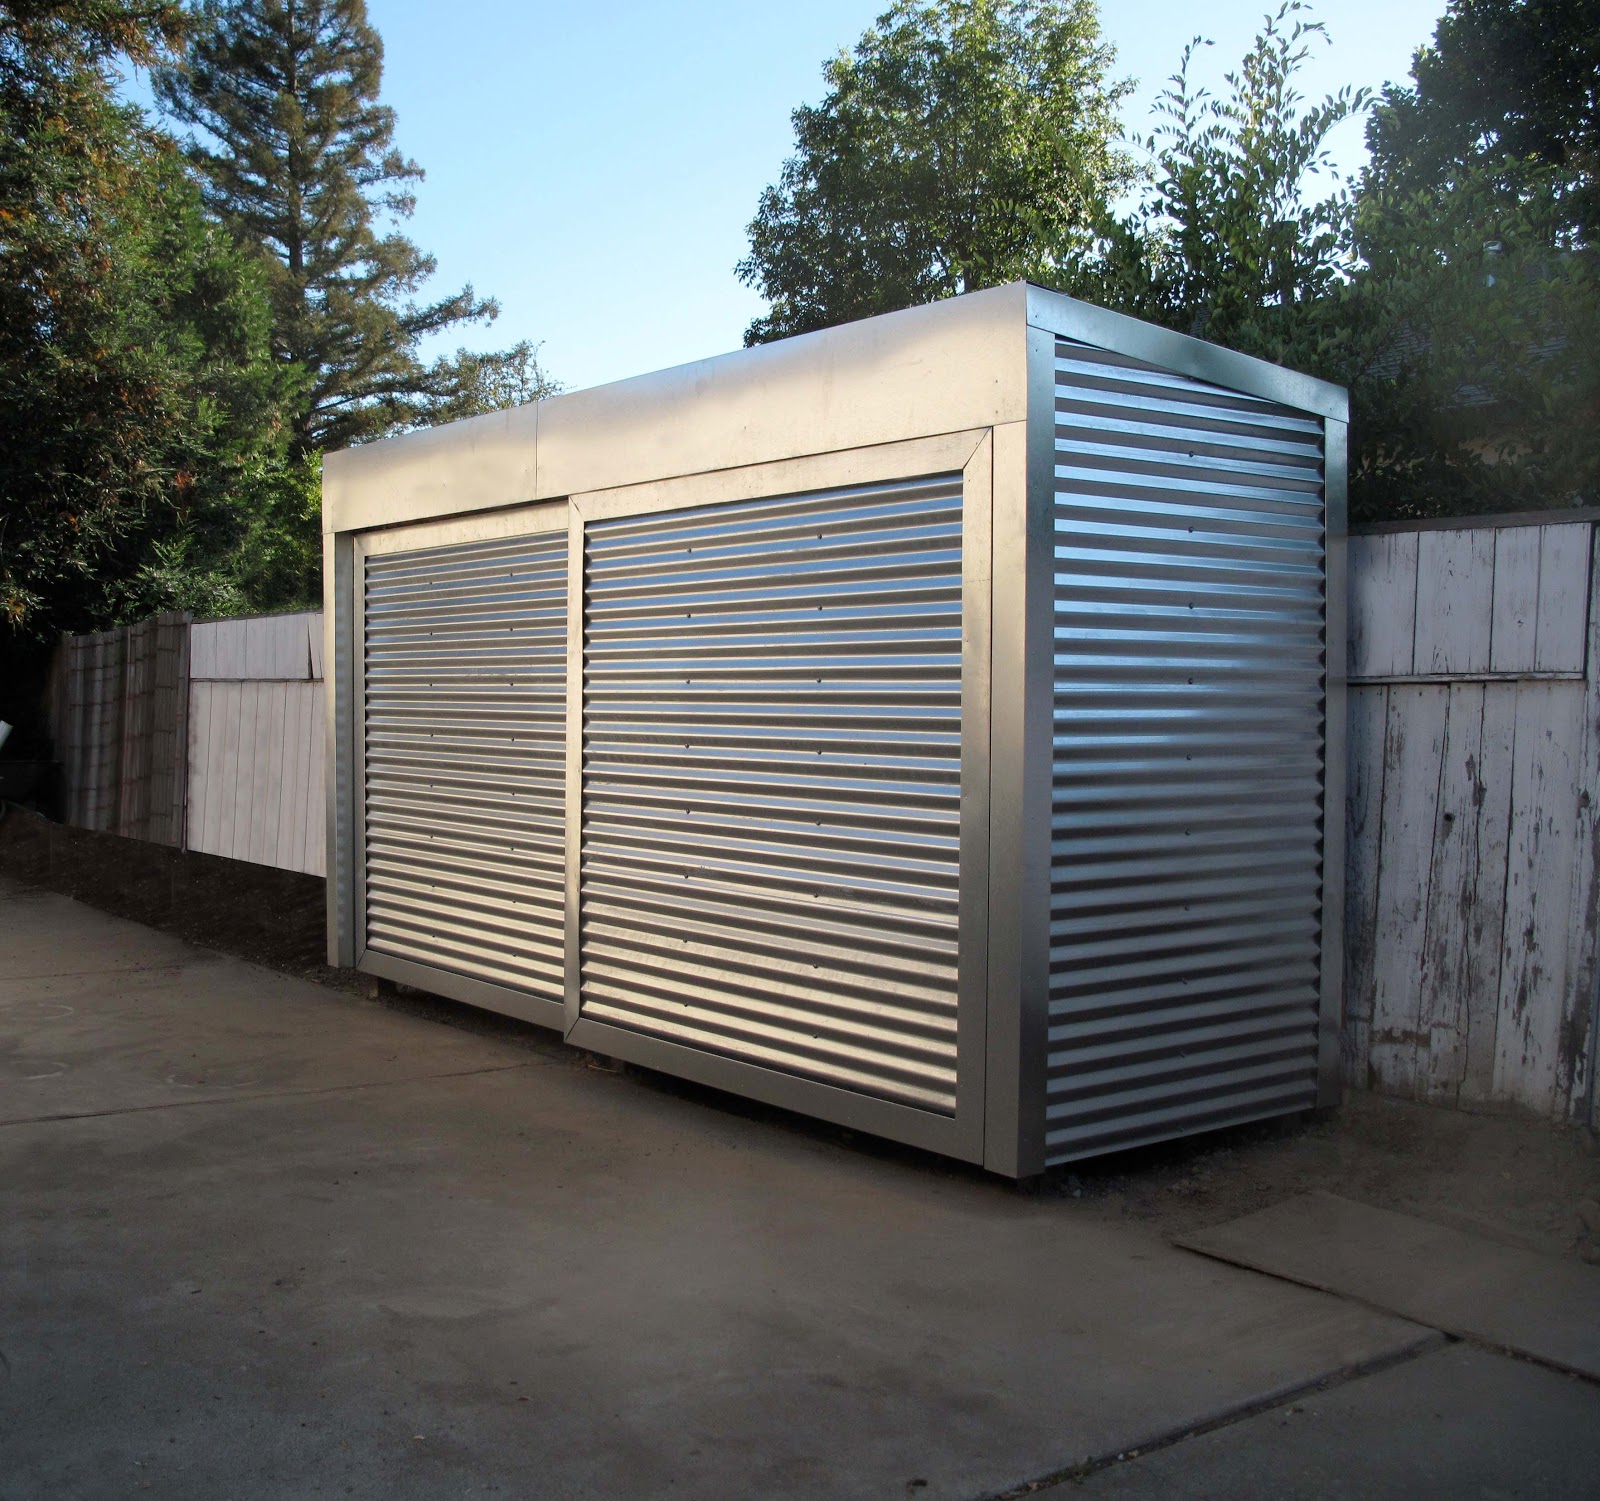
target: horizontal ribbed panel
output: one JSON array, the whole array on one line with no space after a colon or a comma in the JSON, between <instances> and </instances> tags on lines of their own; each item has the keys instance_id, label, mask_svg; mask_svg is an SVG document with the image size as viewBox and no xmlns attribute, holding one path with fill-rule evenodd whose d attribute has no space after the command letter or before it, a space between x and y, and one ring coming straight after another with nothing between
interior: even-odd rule
<instances>
[{"instance_id":1,"label":"horizontal ribbed panel","mask_svg":"<svg viewBox=\"0 0 1600 1501\"><path fill-rule=\"evenodd\" d=\"M955 1107L961 635L961 479L951 477L597 522L587 526L580 1005L583 1016L865 1094L951 1115Z\"/></svg>"},{"instance_id":2,"label":"horizontal ribbed panel","mask_svg":"<svg viewBox=\"0 0 1600 1501\"><path fill-rule=\"evenodd\" d=\"M563 985L566 602L566 533L559 532L368 556L364 590L365 877L367 946L374 950L561 1002Z\"/></svg>"},{"instance_id":3,"label":"horizontal ribbed panel","mask_svg":"<svg viewBox=\"0 0 1600 1501\"><path fill-rule=\"evenodd\" d=\"M1054 737L1047 1156L1052 1163L1306 1107L1315 1103L1321 928L1325 550L1321 420L1065 341L1057 346Z\"/></svg>"}]
</instances>

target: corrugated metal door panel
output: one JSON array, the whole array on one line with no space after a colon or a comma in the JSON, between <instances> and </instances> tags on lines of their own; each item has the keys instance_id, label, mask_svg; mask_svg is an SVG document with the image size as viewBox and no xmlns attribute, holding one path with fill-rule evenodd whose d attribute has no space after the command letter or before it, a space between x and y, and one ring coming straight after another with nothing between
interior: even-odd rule
<instances>
[{"instance_id":1,"label":"corrugated metal door panel","mask_svg":"<svg viewBox=\"0 0 1600 1501\"><path fill-rule=\"evenodd\" d=\"M371 950L559 1001L563 990L563 946L567 539L565 531L372 555L366 559L364 578L364 842L367 945Z\"/></svg>"},{"instance_id":2,"label":"corrugated metal door panel","mask_svg":"<svg viewBox=\"0 0 1600 1501\"><path fill-rule=\"evenodd\" d=\"M692 1047L950 1116L955 1111L962 636L960 475L594 522L586 528L580 1014Z\"/></svg>"},{"instance_id":3,"label":"corrugated metal door panel","mask_svg":"<svg viewBox=\"0 0 1600 1501\"><path fill-rule=\"evenodd\" d=\"M1325 574L1322 426L1318 418L1065 341L1056 347L1055 698L1047 1156L1052 1163L1314 1105L1321 926Z\"/></svg>"}]
</instances>

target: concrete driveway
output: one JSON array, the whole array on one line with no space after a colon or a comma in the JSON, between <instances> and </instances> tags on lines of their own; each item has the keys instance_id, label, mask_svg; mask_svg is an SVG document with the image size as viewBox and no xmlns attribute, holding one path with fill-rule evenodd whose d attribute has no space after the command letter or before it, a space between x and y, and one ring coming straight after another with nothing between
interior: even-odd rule
<instances>
[{"instance_id":1,"label":"concrete driveway","mask_svg":"<svg viewBox=\"0 0 1600 1501\"><path fill-rule=\"evenodd\" d=\"M1287 1495L1345 1445L1377 1467L1361 1495L1415 1482L1420 1433L1387 1471L1373 1436L1405 1396L1470 1416L1467 1400L1600 1434L1596 1388L1461 1346L1399 1318L1216 1262L916 1154L847 1143L701 1094L595 1068L535 1033L453 1027L209 953L56 896L0 881L0 1498L561 1497L989 1497L1026 1494L1070 1475L1117 1496L1175 1494L1174 1465L1204 1494L1248 1495L1270 1450ZM1554 1446L1530 1421L1524 1436L1552 1488L1600 1475L1597 1440ZM1514 1436L1491 1445L1465 1420L1435 1435L1440 1456L1530 1474ZM1327 1420L1283 1427L1312 1402Z\"/></svg>"}]
</instances>

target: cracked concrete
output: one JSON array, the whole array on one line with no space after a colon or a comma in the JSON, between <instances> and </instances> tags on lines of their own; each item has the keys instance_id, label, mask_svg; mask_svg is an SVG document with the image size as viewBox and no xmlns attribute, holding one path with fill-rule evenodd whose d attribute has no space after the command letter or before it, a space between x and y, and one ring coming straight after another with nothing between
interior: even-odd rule
<instances>
[{"instance_id":1,"label":"cracked concrete","mask_svg":"<svg viewBox=\"0 0 1600 1501\"><path fill-rule=\"evenodd\" d=\"M730 1108L716 1096L595 1069L531 1031L475 1035L199 950L55 896L0 882L0 1498L439 1497L984 1497L1021 1493L1114 1460L1395 1360L1417 1370L1443 1358L1441 1336L1418 1325L1179 1251L1149 1233L910 1152L866 1150Z\"/></svg>"}]
</instances>

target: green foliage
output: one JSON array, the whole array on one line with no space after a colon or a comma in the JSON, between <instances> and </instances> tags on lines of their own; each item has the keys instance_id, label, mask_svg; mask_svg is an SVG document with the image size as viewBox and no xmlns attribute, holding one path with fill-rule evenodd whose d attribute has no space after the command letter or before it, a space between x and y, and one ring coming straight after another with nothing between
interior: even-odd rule
<instances>
[{"instance_id":1,"label":"green foliage","mask_svg":"<svg viewBox=\"0 0 1600 1501\"><path fill-rule=\"evenodd\" d=\"M1600 498L1600 364L1592 354L1600 337L1600 280L1595 256L1564 247L1562 196L1553 170L1529 165L1511 182L1502 164L1455 171L1449 185L1392 194L1371 183L1362 194L1358 232L1368 264L1349 297L1352 324L1368 329L1372 363L1351 382L1355 445L1351 512L1358 518L1551 508Z\"/></svg>"},{"instance_id":2,"label":"green foliage","mask_svg":"<svg viewBox=\"0 0 1600 1501\"><path fill-rule=\"evenodd\" d=\"M1293 82L1321 28L1288 5L1271 17L1221 99L1189 86L1192 44L1159 107L1160 125L1146 144L1155 160L1144 200L1068 278L1079 295L1346 385L1351 392L1351 515L1357 519L1551 507L1596 497L1600 472L1600 397L1593 351L1600 322L1595 257L1584 245L1580 208L1592 190L1592 144L1587 147L1573 87L1551 87L1548 119L1530 75L1567 81L1600 76L1594 27L1571 24L1541 55L1539 26L1573 6L1529 0L1457 0L1440 24L1438 45L1418 53L1413 87L1387 89L1368 123L1373 161L1352 198L1341 186L1314 200L1310 186L1326 168L1326 134L1368 102L1348 89L1305 109ZM1485 70L1496 57L1506 62L1500 76Z\"/></svg>"},{"instance_id":3,"label":"green foliage","mask_svg":"<svg viewBox=\"0 0 1600 1501\"><path fill-rule=\"evenodd\" d=\"M246 609L253 611L322 607L321 454L310 452L261 470L246 489L242 509L248 523L230 557L230 570Z\"/></svg>"},{"instance_id":4,"label":"green foliage","mask_svg":"<svg viewBox=\"0 0 1600 1501\"><path fill-rule=\"evenodd\" d=\"M1359 444L1353 476L1353 511L1360 516L1539 508L1600 499L1600 364L1593 355L1600 329L1600 248L1595 239L1597 141L1596 80L1600 78L1600 9L1574 0L1455 0L1438 25L1433 46L1417 52L1410 85L1387 87L1368 125L1371 163L1361 183L1356 242L1366 264L1352 300L1361 323L1381 333L1373 368L1352 386Z\"/></svg>"},{"instance_id":5,"label":"green foliage","mask_svg":"<svg viewBox=\"0 0 1600 1501\"><path fill-rule=\"evenodd\" d=\"M1156 106L1157 127L1139 143L1152 159L1142 198L1128 217L1108 223L1099 252L1068 272L1071 286L1095 300L1172 328L1274 358L1303 339L1302 310L1341 287L1355 269L1349 196L1332 176L1327 140L1332 129L1366 107L1366 94L1346 89L1307 108L1294 82L1314 42L1327 42L1324 24L1303 19L1301 4L1290 2L1269 18L1219 98L1191 81L1191 66L1204 41L1192 40ZM1319 173L1333 183L1326 197L1308 196Z\"/></svg>"},{"instance_id":6,"label":"green foliage","mask_svg":"<svg viewBox=\"0 0 1600 1501\"><path fill-rule=\"evenodd\" d=\"M451 395L434 411L434 420L442 422L476 416L537 401L561 391L561 384L546 373L538 361L538 347L526 339L504 351L482 354L459 348L454 358L443 362Z\"/></svg>"},{"instance_id":7,"label":"green foliage","mask_svg":"<svg viewBox=\"0 0 1600 1501\"><path fill-rule=\"evenodd\" d=\"M771 308L747 330L746 343L760 342L1024 277L1042 278L1084 246L1109 197L1130 183L1132 167L1115 145L1117 105L1131 85L1106 81L1113 55L1102 42L1093 0L899 0L849 52L826 65L827 94L820 105L794 111L796 149L749 226L751 253L737 268L740 279L759 290Z\"/></svg>"},{"instance_id":8,"label":"green foliage","mask_svg":"<svg viewBox=\"0 0 1600 1501\"><path fill-rule=\"evenodd\" d=\"M162 554L222 558L240 529L234 489L241 477L272 465L285 437L281 407L294 396L292 377L274 366L267 343L269 317L254 261L209 222L177 153L113 96L110 68L119 50L147 62L174 32L174 8L70 2L0 5L0 432L0 613L14 638L93 627L171 603L173 594L147 566Z\"/></svg>"},{"instance_id":9,"label":"green foliage","mask_svg":"<svg viewBox=\"0 0 1600 1501\"><path fill-rule=\"evenodd\" d=\"M321 608L321 458L314 452L299 457L259 464L234 478L227 526L220 538L205 539L190 528L155 542L138 570L125 586L124 619L138 619L163 610L178 609L213 618L262 611Z\"/></svg>"},{"instance_id":10,"label":"green foliage","mask_svg":"<svg viewBox=\"0 0 1600 1501\"><path fill-rule=\"evenodd\" d=\"M393 147L394 112L378 102L382 69L382 41L367 19L365 0L201 0L181 66L164 67L156 75L157 95L177 119L194 129L187 153L205 181L206 202L242 243L265 251L277 357L308 374L307 396L295 422L295 452L340 447L433 419L457 395L453 363L422 364L415 351L421 338L464 322L493 318L496 305L476 299L470 287L434 302L417 303L414 296L435 269L434 261L398 232L379 233L378 216L403 220L415 206L410 187L423 172Z\"/></svg>"},{"instance_id":11,"label":"green foliage","mask_svg":"<svg viewBox=\"0 0 1600 1501\"><path fill-rule=\"evenodd\" d=\"M7 69L28 71L32 65L61 66L69 56L92 70L119 56L148 67L181 38L184 21L180 0L5 0L0 6L0 47L5 53Z\"/></svg>"},{"instance_id":12,"label":"green foliage","mask_svg":"<svg viewBox=\"0 0 1600 1501\"><path fill-rule=\"evenodd\" d=\"M1416 53L1411 84L1386 88L1368 129L1374 176L1390 191L1422 193L1452 181L1466 168L1479 180L1497 163L1501 193L1536 193L1557 206L1557 224L1592 245L1600 220L1600 8L1593 0L1454 0L1437 26L1433 44Z\"/></svg>"}]
</instances>

